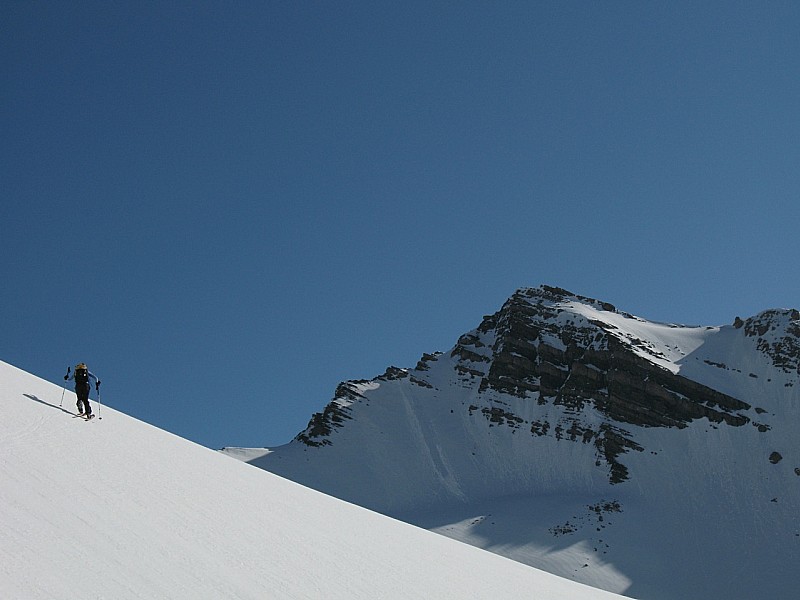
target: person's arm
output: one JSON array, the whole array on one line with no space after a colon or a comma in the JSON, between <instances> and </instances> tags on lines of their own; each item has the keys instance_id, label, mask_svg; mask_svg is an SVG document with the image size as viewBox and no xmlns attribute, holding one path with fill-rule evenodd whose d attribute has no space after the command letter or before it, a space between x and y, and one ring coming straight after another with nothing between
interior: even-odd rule
<instances>
[{"instance_id":1,"label":"person's arm","mask_svg":"<svg viewBox=\"0 0 800 600\"><path fill-rule=\"evenodd\" d=\"M99 389L101 382L98 377L91 372L88 372L88 377L94 379L96 383L95 384L96 390L100 390Z\"/></svg>"}]
</instances>

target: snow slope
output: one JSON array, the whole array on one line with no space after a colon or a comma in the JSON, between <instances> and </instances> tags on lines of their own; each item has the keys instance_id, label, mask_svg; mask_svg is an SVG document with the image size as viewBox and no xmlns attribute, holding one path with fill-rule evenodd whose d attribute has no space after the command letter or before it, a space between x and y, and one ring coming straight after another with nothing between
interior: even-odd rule
<instances>
[{"instance_id":1,"label":"snow slope","mask_svg":"<svg viewBox=\"0 0 800 600\"><path fill-rule=\"evenodd\" d=\"M462 337L452 352L430 356L414 369L390 369L385 376L343 384L324 414L291 444L269 450L224 449L227 454L335 496L577 581L643 599L740 599L790 597L800 586L800 416L800 377L797 311L767 311L739 324L717 327L689 327L647 321L591 299L540 289L517 294L518 313L501 311ZM739 419L737 426L703 416L669 427L613 421L592 400L561 404L534 391L516 395L484 386L502 351L496 335L517 336L518 349L537 344L540 373L544 373L545 359L569 343L608 348L610 337L656 367L735 397L750 406L724 414ZM596 443L597 433L610 426L638 444L618 456L630 474L622 483L609 481L609 465ZM528 379L532 390L545 389L544 383ZM504 320L517 319L515 329L503 328ZM504 356L513 369L518 353Z\"/></svg>"},{"instance_id":2,"label":"snow slope","mask_svg":"<svg viewBox=\"0 0 800 600\"><path fill-rule=\"evenodd\" d=\"M68 391L60 408L62 389L0 361L0 403L4 416L0 431L0 598L26 600L79 599L343 599L487 599L531 597L542 599L602 600L619 597L568 581L324 495L242 463L104 407L97 411L103 419L87 422L73 417L75 395Z\"/></svg>"}]
</instances>

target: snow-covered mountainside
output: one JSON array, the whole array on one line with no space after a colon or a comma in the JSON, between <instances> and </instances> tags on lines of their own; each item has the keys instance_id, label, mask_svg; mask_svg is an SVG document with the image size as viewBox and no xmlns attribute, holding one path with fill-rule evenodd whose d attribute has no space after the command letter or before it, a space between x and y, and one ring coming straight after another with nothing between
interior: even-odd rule
<instances>
[{"instance_id":1,"label":"snow-covered mountainside","mask_svg":"<svg viewBox=\"0 0 800 600\"><path fill-rule=\"evenodd\" d=\"M87 422L73 417L75 394L66 392L61 408L62 388L0 362L0 403L4 414L0 429L0 598L17 600L130 599L272 599L369 600L522 598L534 591L537 598L599 600L619 597L568 581L346 503L246 465L104 407L94 409L102 418Z\"/></svg>"},{"instance_id":2,"label":"snow-covered mountainside","mask_svg":"<svg viewBox=\"0 0 800 600\"><path fill-rule=\"evenodd\" d=\"M644 599L684 599L789 597L800 587L800 396L800 315L797 310L769 310L727 326L691 327L653 322L619 311L613 305L550 287L518 290L499 311L460 338L450 352L424 355L414 369L391 368L375 380L343 382L328 405L291 444L271 450L227 449L229 454L313 488L587 584Z\"/></svg>"}]
</instances>

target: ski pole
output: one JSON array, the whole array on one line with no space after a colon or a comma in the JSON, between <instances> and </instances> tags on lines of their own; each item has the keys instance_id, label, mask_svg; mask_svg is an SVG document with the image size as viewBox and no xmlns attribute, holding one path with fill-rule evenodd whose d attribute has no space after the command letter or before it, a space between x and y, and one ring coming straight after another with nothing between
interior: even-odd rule
<instances>
[{"instance_id":1,"label":"ski pole","mask_svg":"<svg viewBox=\"0 0 800 600\"><path fill-rule=\"evenodd\" d=\"M100 395L100 382L99 379L96 383L97 398L98 406L97 413L98 419L103 419L100 415L101 400Z\"/></svg>"},{"instance_id":2,"label":"ski pole","mask_svg":"<svg viewBox=\"0 0 800 600\"><path fill-rule=\"evenodd\" d=\"M67 373L64 378L64 382L62 391L62 395L61 400L59 406L60 409L63 405L63 401L66 388L66 382L69 376L71 371L71 367L69 366L68 365Z\"/></svg>"}]
</instances>

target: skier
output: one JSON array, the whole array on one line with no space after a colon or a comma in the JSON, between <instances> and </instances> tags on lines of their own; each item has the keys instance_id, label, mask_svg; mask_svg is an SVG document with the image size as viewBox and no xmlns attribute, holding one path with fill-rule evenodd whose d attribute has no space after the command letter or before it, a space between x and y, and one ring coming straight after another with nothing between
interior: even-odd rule
<instances>
[{"instance_id":1,"label":"skier","mask_svg":"<svg viewBox=\"0 0 800 600\"><path fill-rule=\"evenodd\" d=\"M99 394L99 389L101 382L94 374L89 371L85 363L79 363L72 374L63 376L65 380L74 379L75 383L75 392L78 398L77 403L78 415L84 416L87 419L91 419L93 416L89 401L90 385L90 378L95 380L96 389Z\"/></svg>"}]
</instances>

